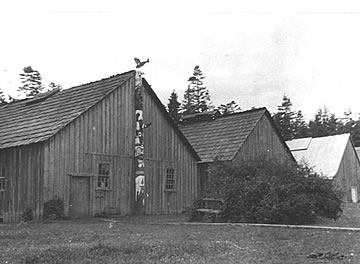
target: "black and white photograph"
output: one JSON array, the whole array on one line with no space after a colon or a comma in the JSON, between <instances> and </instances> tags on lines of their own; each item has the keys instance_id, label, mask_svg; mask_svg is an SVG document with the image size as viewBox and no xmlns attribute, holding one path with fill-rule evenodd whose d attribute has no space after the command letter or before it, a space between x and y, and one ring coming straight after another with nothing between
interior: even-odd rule
<instances>
[{"instance_id":1,"label":"black and white photograph","mask_svg":"<svg viewBox=\"0 0 360 264\"><path fill-rule=\"evenodd\" d=\"M360 263L360 73L360 5L355 1L263 1L203 1L143 1L87 1L3 0L0 9L0 263L210 263L273 264Z\"/></svg>"}]
</instances>

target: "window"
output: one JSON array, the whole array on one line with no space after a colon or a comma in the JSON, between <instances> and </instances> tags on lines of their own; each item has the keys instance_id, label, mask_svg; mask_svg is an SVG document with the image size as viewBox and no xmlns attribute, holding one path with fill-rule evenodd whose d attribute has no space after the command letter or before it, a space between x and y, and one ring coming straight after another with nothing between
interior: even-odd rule
<instances>
[{"instance_id":1,"label":"window","mask_svg":"<svg viewBox=\"0 0 360 264\"><path fill-rule=\"evenodd\" d=\"M97 187L104 188L110 188L110 164L108 163L99 163L98 166L98 174Z\"/></svg>"},{"instance_id":2,"label":"window","mask_svg":"<svg viewBox=\"0 0 360 264\"><path fill-rule=\"evenodd\" d=\"M166 169L166 173L165 186L165 190L168 191L175 191L175 170L171 168L167 168L169 169Z\"/></svg>"}]
</instances>

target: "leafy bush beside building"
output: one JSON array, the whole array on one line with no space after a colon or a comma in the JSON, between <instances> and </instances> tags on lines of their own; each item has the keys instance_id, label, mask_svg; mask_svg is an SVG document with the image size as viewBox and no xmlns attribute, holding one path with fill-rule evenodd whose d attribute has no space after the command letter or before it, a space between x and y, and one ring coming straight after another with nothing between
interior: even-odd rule
<instances>
[{"instance_id":1,"label":"leafy bush beside building","mask_svg":"<svg viewBox=\"0 0 360 264\"><path fill-rule=\"evenodd\" d=\"M234 222L267 223L292 224L310 224L315 222L318 217L337 219L341 214L342 193L336 188L331 180L323 178L313 172L308 168L304 166L295 166L292 164L280 164L276 162L263 159L258 159L237 164L229 162L222 162L216 161L209 167L209 175L205 190L205 195L209 197L223 198L225 201L225 210L223 216L223 221Z\"/></svg>"}]
</instances>

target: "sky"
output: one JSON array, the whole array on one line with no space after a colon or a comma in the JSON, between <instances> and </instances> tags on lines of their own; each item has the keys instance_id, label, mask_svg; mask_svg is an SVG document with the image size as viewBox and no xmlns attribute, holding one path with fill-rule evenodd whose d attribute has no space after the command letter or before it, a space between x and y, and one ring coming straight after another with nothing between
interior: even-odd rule
<instances>
[{"instance_id":1,"label":"sky","mask_svg":"<svg viewBox=\"0 0 360 264\"><path fill-rule=\"evenodd\" d=\"M19 75L24 67L29 66L40 72L44 85L54 82L62 85L65 89L135 69L134 57L144 60L149 58L150 62L140 69L145 73L144 77L150 84L165 106L171 93L174 89L181 101L194 67L199 65L205 76L204 83L209 90L212 102L216 106L235 100L243 110L253 107L267 107L270 112L275 112L282 101L283 94L291 98L294 110L301 110L307 119L312 118L317 110L325 106L339 117L349 108L354 114L360 112L360 32L360 9L354 1L323 1L155 1L109 1L86 1L4 0L0 8L0 88L7 94L17 97L20 84Z\"/></svg>"}]
</instances>

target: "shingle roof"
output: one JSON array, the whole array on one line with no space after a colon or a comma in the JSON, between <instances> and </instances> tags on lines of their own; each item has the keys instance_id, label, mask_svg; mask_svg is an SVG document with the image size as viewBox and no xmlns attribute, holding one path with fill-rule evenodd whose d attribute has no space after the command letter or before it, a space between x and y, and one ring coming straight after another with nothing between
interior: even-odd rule
<instances>
[{"instance_id":1,"label":"shingle roof","mask_svg":"<svg viewBox=\"0 0 360 264\"><path fill-rule=\"evenodd\" d=\"M128 72L90 83L63 90L63 91L39 95L35 97L0 106L0 149L36 143L46 140L52 136L77 117L101 100L108 94L125 82L130 78L134 76L135 71Z\"/></svg>"},{"instance_id":2,"label":"shingle roof","mask_svg":"<svg viewBox=\"0 0 360 264\"><path fill-rule=\"evenodd\" d=\"M180 125L180 128L200 157L203 162L212 162L216 157L222 160L232 160L237 153L244 142L262 116L267 112L266 108L260 108L233 114L219 117L215 119L201 121Z\"/></svg>"},{"instance_id":3,"label":"shingle roof","mask_svg":"<svg viewBox=\"0 0 360 264\"><path fill-rule=\"evenodd\" d=\"M331 179L337 174L347 143L350 139L350 134L343 134L341 135L337 135L324 137L312 138L308 138L296 139L286 142L290 149L297 162L303 162L305 163L314 169L314 171L326 177Z\"/></svg>"}]
</instances>

